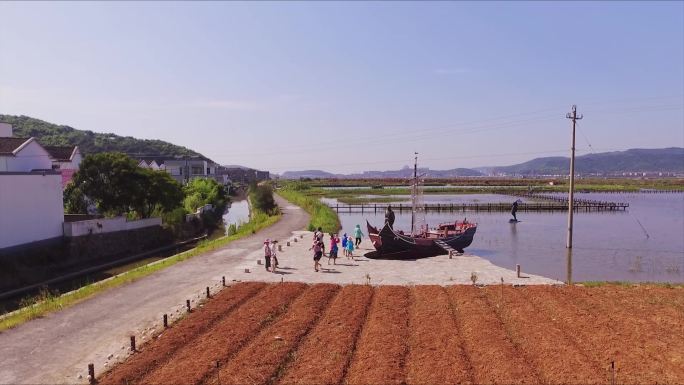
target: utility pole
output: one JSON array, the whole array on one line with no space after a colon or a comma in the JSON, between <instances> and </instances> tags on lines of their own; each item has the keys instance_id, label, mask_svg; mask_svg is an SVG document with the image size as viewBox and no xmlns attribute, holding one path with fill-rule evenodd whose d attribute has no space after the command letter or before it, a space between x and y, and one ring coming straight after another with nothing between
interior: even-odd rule
<instances>
[{"instance_id":1,"label":"utility pole","mask_svg":"<svg viewBox=\"0 0 684 385\"><path fill-rule=\"evenodd\" d=\"M568 228L566 248L572 249L573 223L574 199L574 180L575 170L574 166L575 158L575 140L576 124L577 120L580 120L584 117L581 115L577 116L577 110L576 105L572 105L572 113L565 114L567 118L572 120L572 142L571 149L570 172L570 181L568 207Z\"/></svg>"},{"instance_id":2,"label":"utility pole","mask_svg":"<svg viewBox=\"0 0 684 385\"><path fill-rule=\"evenodd\" d=\"M416 201L417 189L417 157L418 153L414 152L415 157L414 160L414 175L412 187L412 205L411 228L411 236L415 235L414 227L415 225L415 214L417 199Z\"/></svg>"}]
</instances>

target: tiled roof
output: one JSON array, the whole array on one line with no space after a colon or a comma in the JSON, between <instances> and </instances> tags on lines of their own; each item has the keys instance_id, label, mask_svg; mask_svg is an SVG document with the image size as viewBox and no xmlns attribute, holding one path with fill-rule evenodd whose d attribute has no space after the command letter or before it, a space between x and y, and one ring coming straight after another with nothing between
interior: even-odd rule
<instances>
[{"instance_id":1,"label":"tiled roof","mask_svg":"<svg viewBox=\"0 0 684 385\"><path fill-rule=\"evenodd\" d=\"M45 150L49 153L50 157L58 161L70 161L76 146L44 146Z\"/></svg>"},{"instance_id":2,"label":"tiled roof","mask_svg":"<svg viewBox=\"0 0 684 385\"><path fill-rule=\"evenodd\" d=\"M13 152L23 144L31 138L2 137L0 137L0 155L13 155Z\"/></svg>"}]
</instances>

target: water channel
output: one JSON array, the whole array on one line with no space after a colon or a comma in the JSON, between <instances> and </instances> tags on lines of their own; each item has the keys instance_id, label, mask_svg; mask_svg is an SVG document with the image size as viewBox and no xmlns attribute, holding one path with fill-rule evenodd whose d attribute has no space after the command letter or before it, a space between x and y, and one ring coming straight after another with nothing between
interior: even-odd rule
<instances>
[{"instance_id":1,"label":"water channel","mask_svg":"<svg viewBox=\"0 0 684 385\"><path fill-rule=\"evenodd\" d=\"M575 217L572 269L573 281L595 281L669 282L684 283L684 193L648 194L632 193L624 194L578 193L577 198L630 203L629 209L624 212L576 212ZM465 251L487 259L499 266L514 269L516 264L521 264L523 271L565 281L567 274L566 240L567 224L567 212L518 212L519 223L509 223L510 214L498 212L467 212L428 213L426 220L431 226L464 218L478 223L478 229L473 244ZM513 202L516 198L511 196L491 194L465 194L461 195L425 195L425 203L438 203ZM366 218L374 225L381 226L384 220L384 213L341 213L339 215L343 228L342 232L352 233L355 224L361 224L364 234ZM410 229L410 213L396 213L395 229ZM397 202L408 203L411 198L405 196L396 196ZM324 198L324 202L334 206L337 200Z\"/></svg>"}]
</instances>

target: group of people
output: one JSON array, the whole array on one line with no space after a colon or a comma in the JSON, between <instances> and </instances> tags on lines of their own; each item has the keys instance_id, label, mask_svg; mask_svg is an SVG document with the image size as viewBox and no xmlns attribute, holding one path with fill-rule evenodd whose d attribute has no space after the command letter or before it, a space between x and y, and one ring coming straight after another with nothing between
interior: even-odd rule
<instances>
[{"instance_id":1,"label":"group of people","mask_svg":"<svg viewBox=\"0 0 684 385\"><path fill-rule=\"evenodd\" d=\"M353 260L354 256L353 252L360 244L364 235L359 225L356 225L353 238L345 233L341 238L336 233L330 233L330 245L328 255L328 265L336 263L340 246L345 256L349 259ZM325 252L324 235L321 226L314 232L312 246L308 249L313 251L314 269L317 273L321 268L320 259L327 254ZM265 239L263 246L265 265L266 271L275 273L278 266L277 251L277 240Z\"/></svg>"},{"instance_id":2,"label":"group of people","mask_svg":"<svg viewBox=\"0 0 684 385\"><path fill-rule=\"evenodd\" d=\"M275 273L278 266L277 251L277 240L265 239L263 248L264 250L265 265L266 271Z\"/></svg>"},{"instance_id":3,"label":"group of people","mask_svg":"<svg viewBox=\"0 0 684 385\"><path fill-rule=\"evenodd\" d=\"M360 225L356 225L354 232L355 239L345 233L341 238L336 233L330 233L330 246L328 254L328 266L332 262L335 266L338 255L339 249L338 243L340 245L345 256L349 259L354 259L353 253L355 248L358 248L364 235L361 230ZM321 267L320 260L325 254L325 244L323 240L324 234L321 227L320 227L314 232L312 245L309 250L313 250L314 269L317 273Z\"/></svg>"}]
</instances>

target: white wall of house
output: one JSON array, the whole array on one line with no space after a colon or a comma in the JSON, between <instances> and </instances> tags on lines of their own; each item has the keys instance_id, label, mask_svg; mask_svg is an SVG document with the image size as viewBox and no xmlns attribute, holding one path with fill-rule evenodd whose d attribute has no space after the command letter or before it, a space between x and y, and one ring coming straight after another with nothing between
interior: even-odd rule
<instances>
[{"instance_id":1,"label":"white wall of house","mask_svg":"<svg viewBox=\"0 0 684 385\"><path fill-rule=\"evenodd\" d=\"M43 240L61 237L63 232L62 225L64 216L62 194L61 176L57 174L0 174L0 248L8 247Z\"/></svg>"},{"instance_id":2,"label":"white wall of house","mask_svg":"<svg viewBox=\"0 0 684 385\"><path fill-rule=\"evenodd\" d=\"M47 151L34 140L32 140L22 148L13 156L0 156L0 172L27 172L35 169L46 170L52 170L52 162Z\"/></svg>"},{"instance_id":3,"label":"white wall of house","mask_svg":"<svg viewBox=\"0 0 684 385\"><path fill-rule=\"evenodd\" d=\"M80 164L83 158L81 153L80 152L77 147L74 153L72 159L68 162L59 162L60 168L62 170L68 169L69 170L78 170L80 166Z\"/></svg>"}]
</instances>

